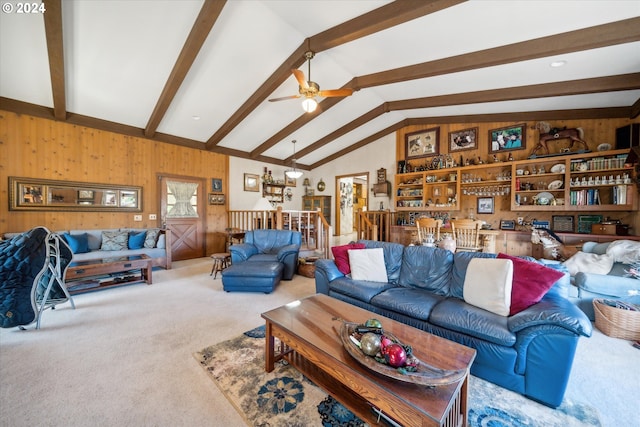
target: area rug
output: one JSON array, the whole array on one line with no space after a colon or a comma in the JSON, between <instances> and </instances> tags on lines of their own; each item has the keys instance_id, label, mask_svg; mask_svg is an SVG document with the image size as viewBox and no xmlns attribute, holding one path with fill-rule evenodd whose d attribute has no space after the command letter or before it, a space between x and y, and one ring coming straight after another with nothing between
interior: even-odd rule
<instances>
[{"instance_id":1,"label":"area rug","mask_svg":"<svg viewBox=\"0 0 640 427\"><path fill-rule=\"evenodd\" d=\"M278 363L275 370L269 374L264 371L264 327L259 327L236 338L205 348L193 355L250 426L272 426L293 427L297 426L356 427L367 425L284 361ZM555 410L532 401L518 394L473 376L470 379L469 426L474 427L542 427L601 426L596 410L589 406L565 399L562 405Z\"/></svg>"}]
</instances>

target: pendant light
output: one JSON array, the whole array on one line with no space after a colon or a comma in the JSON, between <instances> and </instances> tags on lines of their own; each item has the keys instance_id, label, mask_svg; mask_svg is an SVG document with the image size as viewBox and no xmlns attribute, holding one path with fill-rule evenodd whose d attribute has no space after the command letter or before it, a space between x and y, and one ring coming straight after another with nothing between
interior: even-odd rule
<instances>
[{"instance_id":1,"label":"pendant light","mask_svg":"<svg viewBox=\"0 0 640 427\"><path fill-rule=\"evenodd\" d=\"M285 175L289 178L293 179L297 179L301 177L303 174L303 172L296 169L295 147L296 140L292 140L293 146L294 147L293 152L293 156L292 160L293 168L285 171Z\"/></svg>"}]
</instances>

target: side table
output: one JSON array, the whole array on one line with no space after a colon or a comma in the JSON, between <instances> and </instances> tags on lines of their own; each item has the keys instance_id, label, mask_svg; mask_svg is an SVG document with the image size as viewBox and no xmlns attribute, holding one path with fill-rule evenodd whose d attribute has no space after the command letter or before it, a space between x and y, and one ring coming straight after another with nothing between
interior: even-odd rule
<instances>
[{"instance_id":1,"label":"side table","mask_svg":"<svg viewBox=\"0 0 640 427\"><path fill-rule=\"evenodd\" d=\"M231 260L230 253L226 252L224 253L217 253L210 255L213 260L213 264L210 276L213 275L215 280L218 272L221 272L231 264Z\"/></svg>"}]
</instances>

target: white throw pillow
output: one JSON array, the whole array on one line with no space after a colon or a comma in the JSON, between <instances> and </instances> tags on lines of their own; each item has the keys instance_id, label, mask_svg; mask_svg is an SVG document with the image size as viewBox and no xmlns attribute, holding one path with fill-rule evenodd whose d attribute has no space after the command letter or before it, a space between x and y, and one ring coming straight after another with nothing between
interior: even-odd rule
<instances>
[{"instance_id":1,"label":"white throw pillow","mask_svg":"<svg viewBox=\"0 0 640 427\"><path fill-rule=\"evenodd\" d=\"M640 261L640 242L628 240L616 240L618 241L611 242L606 251L607 255L611 255L615 262L630 264Z\"/></svg>"},{"instance_id":2,"label":"white throw pillow","mask_svg":"<svg viewBox=\"0 0 640 427\"><path fill-rule=\"evenodd\" d=\"M599 274L607 275L612 268L614 261L613 256L606 254L601 255L579 251L566 261L563 263L568 270L571 276L575 276L579 272Z\"/></svg>"},{"instance_id":3,"label":"white throw pillow","mask_svg":"<svg viewBox=\"0 0 640 427\"><path fill-rule=\"evenodd\" d=\"M508 316L510 311L513 274L513 262L509 259L485 258L474 258L469 263L466 271L463 289L463 295L465 302L475 306L502 316Z\"/></svg>"},{"instance_id":4,"label":"white throw pillow","mask_svg":"<svg viewBox=\"0 0 640 427\"><path fill-rule=\"evenodd\" d=\"M360 249L348 250L349 261L351 270L351 277L355 280L364 280L378 282L388 282L387 274L384 259L384 253L382 248L374 248L370 249Z\"/></svg>"}]
</instances>

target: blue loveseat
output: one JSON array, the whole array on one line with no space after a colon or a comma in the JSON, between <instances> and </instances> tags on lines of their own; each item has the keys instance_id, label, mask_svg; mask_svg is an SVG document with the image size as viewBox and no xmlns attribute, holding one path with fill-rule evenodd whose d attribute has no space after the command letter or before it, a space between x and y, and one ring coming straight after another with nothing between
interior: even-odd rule
<instances>
[{"instance_id":1,"label":"blue loveseat","mask_svg":"<svg viewBox=\"0 0 640 427\"><path fill-rule=\"evenodd\" d=\"M393 243L369 241L358 241L368 248L383 248L388 283L355 280L339 271L334 260L322 259L315 262L316 293L322 293L476 349L477 355L471 369L472 374L552 407L557 407L562 401L570 373L579 337L592 335L592 324L581 310L561 295L560 287L569 286L569 275L565 273L542 298L539 302L512 316L501 316L466 303L462 296L467 268L473 257L496 258L496 254L464 252L454 254L443 249L418 246L408 247Z\"/></svg>"},{"instance_id":2,"label":"blue loveseat","mask_svg":"<svg viewBox=\"0 0 640 427\"><path fill-rule=\"evenodd\" d=\"M246 232L243 244L235 244L229 247L232 263L233 266L246 261L257 262L277 262L283 264L282 280L291 280L296 271L298 260L298 256L301 244L301 233L296 231L286 230L260 229L250 231Z\"/></svg>"}]
</instances>

